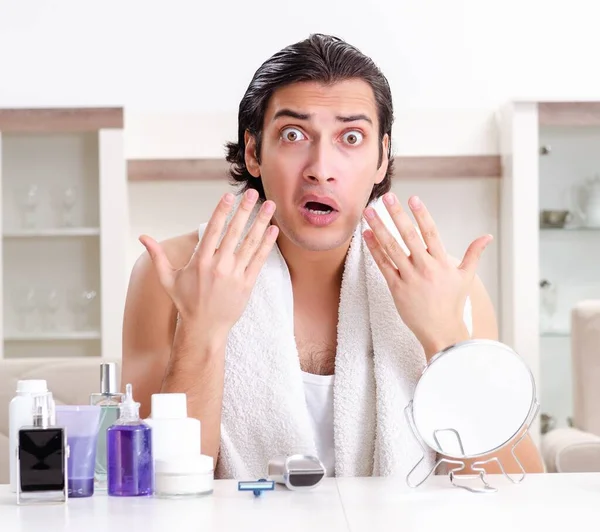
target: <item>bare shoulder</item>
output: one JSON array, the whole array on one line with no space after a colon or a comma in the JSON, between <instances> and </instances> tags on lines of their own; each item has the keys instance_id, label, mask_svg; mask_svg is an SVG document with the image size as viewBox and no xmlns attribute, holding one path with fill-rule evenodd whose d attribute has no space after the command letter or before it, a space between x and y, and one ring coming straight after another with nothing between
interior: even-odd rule
<instances>
[{"instance_id":1,"label":"bare shoulder","mask_svg":"<svg viewBox=\"0 0 600 532\"><path fill-rule=\"evenodd\" d=\"M198 231L193 231L187 233L166 239L159 242L168 259L175 268L183 267L188 261L198 242ZM153 271L152 262L148 253L144 250L137 259L132 270L132 277L139 274L141 269L144 273L150 266Z\"/></svg>"},{"instance_id":2,"label":"bare shoulder","mask_svg":"<svg viewBox=\"0 0 600 532\"><path fill-rule=\"evenodd\" d=\"M170 355L176 322L176 310L170 298L160 283L149 254L144 250L137 259L132 269L126 297L123 320L122 353L122 387L127 383L132 383L137 399L141 404L141 414L147 416L151 394L160 392L162 380ZM181 268L188 262L198 242L198 233L194 231L167 239L159 242L168 259L175 268Z\"/></svg>"}]
</instances>

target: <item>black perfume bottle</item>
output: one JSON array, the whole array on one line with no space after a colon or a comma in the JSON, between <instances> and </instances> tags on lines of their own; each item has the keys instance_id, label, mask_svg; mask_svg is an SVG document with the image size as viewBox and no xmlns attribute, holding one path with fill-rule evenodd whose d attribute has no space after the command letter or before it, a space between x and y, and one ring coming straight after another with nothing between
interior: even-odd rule
<instances>
[{"instance_id":1,"label":"black perfume bottle","mask_svg":"<svg viewBox=\"0 0 600 532\"><path fill-rule=\"evenodd\" d=\"M33 427L22 427L18 432L17 463L17 504L61 503L66 501L68 496L67 481L67 465L68 451L65 428L54 426L54 404L51 393L34 396L33 411Z\"/></svg>"}]
</instances>

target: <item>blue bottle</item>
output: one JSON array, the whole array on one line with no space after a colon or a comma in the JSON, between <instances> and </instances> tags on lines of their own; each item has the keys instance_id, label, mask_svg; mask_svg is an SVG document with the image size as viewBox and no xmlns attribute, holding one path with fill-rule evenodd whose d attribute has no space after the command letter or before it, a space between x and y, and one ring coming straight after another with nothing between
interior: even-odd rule
<instances>
[{"instance_id":1,"label":"blue bottle","mask_svg":"<svg viewBox=\"0 0 600 532\"><path fill-rule=\"evenodd\" d=\"M106 433L107 441L107 492L109 496L151 496L154 491L154 477L151 430L150 426L139 418L139 404L133 400L132 385L127 383L125 397L120 405L120 415L116 422L108 428Z\"/></svg>"}]
</instances>

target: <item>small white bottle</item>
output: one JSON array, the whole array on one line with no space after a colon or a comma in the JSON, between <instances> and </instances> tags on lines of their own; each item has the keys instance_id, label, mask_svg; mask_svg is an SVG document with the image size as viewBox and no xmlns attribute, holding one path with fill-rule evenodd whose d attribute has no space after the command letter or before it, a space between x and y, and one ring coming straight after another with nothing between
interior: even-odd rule
<instances>
[{"instance_id":1,"label":"small white bottle","mask_svg":"<svg viewBox=\"0 0 600 532\"><path fill-rule=\"evenodd\" d=\"M30 426L34 424L34 416L33 409L35 395L43 395L48 392L46 380L36 379L30 380L19 380L17 383L16 395L11 401L9 405L9 462L10 488L11 492L16 493L17 489L17 458L18 434L21 427Z\"/></svg>"},{"instance_id":2,"label":"small white bottle","mask_svg":"<svg viewBox=\"0 0 600 532\"><path fill-rule=\"evenodd\" d=\"M145 420L152 428L152 439L153 459L158 460L165 460L174 456L179 457L193 455L198 455L201 451L201 424L199 420L187 417L187 398L185 393L165 393L161 394L153 394L151 398L151 416Z\"/></svg>"}]
</instances>

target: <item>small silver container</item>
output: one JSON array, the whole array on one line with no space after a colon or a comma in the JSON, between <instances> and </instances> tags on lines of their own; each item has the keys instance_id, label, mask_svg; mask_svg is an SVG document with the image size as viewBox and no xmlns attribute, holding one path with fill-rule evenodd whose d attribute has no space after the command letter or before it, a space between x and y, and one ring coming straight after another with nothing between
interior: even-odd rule
<instances>
[{"instance_id":1,"label":"small silver container","mask_svg":"<svg viewBox=\"0 0 600 532\"><path fill-rule=\"evenodd\" d=\"M317 486L326 475L326 469L318 457L307 455L297 454L288 456L279 456L269 461L268 468L268 478L279 484L284 484L289 490L302 490L311 489Z\"/></svg>"}]
</instances>

